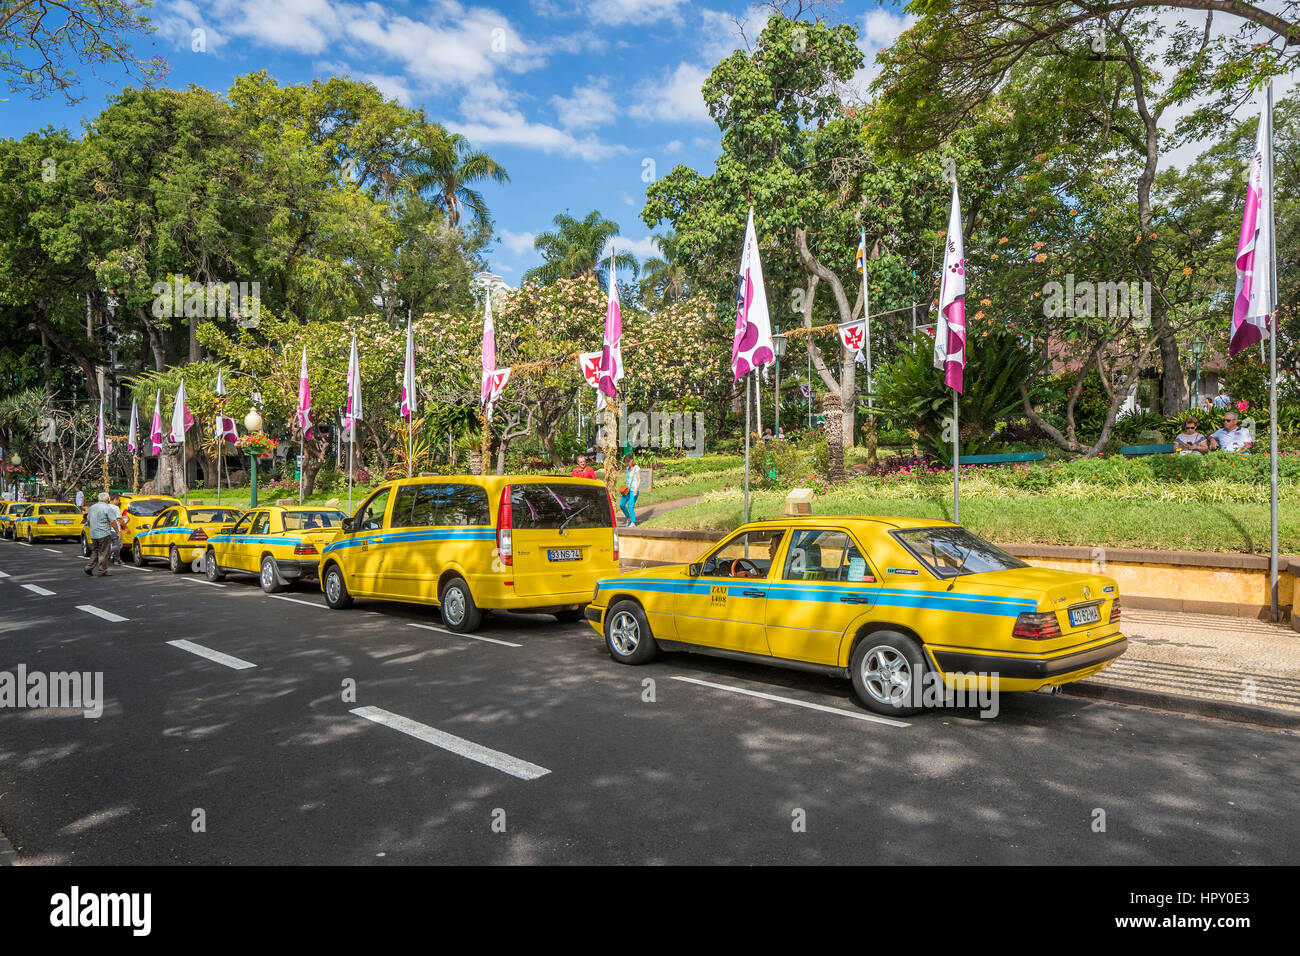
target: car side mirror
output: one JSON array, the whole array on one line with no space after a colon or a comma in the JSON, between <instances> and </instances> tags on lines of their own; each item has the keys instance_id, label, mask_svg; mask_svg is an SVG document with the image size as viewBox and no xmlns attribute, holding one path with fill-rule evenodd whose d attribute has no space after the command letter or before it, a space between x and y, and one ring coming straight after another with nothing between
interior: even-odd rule
<instances>
[{"instance_id":1,"label":"car side mirror","mask_svg":"<svg viewBox=\"0 0 1300 956\"><path fill-rule=\"evenodd\" d=\"M688 565L688 575L691 577L699 577L702 572L702 563L692 563Z\"/></svg>"},{"instance_id":2,"label":"car side mirror","mask_svg":"<svg viewBox=\"0 0 1300 956\"><path fill-rule=\"evenodd\" d=\"M350 533L356 530L352 518L344 518L341 524L342 531Z\"/></svg>"}]
</instances>

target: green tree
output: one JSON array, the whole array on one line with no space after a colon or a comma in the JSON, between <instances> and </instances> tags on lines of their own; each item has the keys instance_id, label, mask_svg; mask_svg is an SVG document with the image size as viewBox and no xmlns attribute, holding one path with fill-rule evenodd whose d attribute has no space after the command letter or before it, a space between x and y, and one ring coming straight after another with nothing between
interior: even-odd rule
<instances>
[{"instance_id":1,"label":"green tree","mask_svg":"<svg viewBox=\"0 0 1300 956\"><path fill-rule=\"evenodd\" d=\"M640 282L641 297L649 304L680 301L690 293L685 265L681 260L675 235L670 233L652 235L652 240L660 252L660 256L647 259L642 265L642 278Z\"/></svg>"},{"instance_id":2,"label":"green tree","mask_svg":"<svg viewBox=\"0 0 1300 956\"><path fill-rule=\"evenodd\" d=\"M418 150L403 160L402 167L414 191L435 201L442 207L452 228L458 229L467 208L481 229L490 225L487 206L481 194L471 187L476 183L488 181L504 184L510 182L506 170L486 152L474 150L464 135L448 132L438 124L430 124Z\"/></svg>"},{"instance_id":3,"label":"green tree","mask_svg":"<svg viewBox=\"0 0 1300 956\"><path fill-rule=\"evenodd\" d=\"M525 273L524 280L551 283L563 278L578 279L588 275L598 278L602 286L607 286L607 261L601 257L607 242L620 233L617 223L604 218L596 209L580 221L566 214L557 214L553 220L557 230L539 234L534 241L534 247L545 259L543 264ZM631 253L623 252L614 256L617 267L635 275L640 265Z\"/></svg>"}]
</instances>

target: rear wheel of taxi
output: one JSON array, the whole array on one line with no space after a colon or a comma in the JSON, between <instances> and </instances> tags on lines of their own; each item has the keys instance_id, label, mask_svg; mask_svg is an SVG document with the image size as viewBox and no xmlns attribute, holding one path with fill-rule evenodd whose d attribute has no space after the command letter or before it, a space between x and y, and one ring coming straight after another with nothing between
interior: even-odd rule
<instances>
[{"instance_id":1,"label":"rear wheel of taxi","mask_svg":"<svg viewBox=\"0 0 1300 956\"><path fill-rule=\"evenodd\" d=\"M440 595L440 608L444 624L451 630L460 633L472 632L481 625L482 613L475 603L468 585L462 578L454 577L445 584Z\"/></svg>"},{"instance_id":2,"label":"rear wheel of taxi","mask_svg":"<svg viewBox=\"0 0 1300 956\"><path fill-rule=\"evenodd\" d=\"M214 550L210 548L205 552L204 563L204 573L206 578L209 582L216 583L223 581L226 576L220 571L216 561Z\"/></svg>"},{"instance_id":3,"label":"rear wheel of taxi","mask_svg":"<svg viewBox=\"0 0 1300 956\"><path fill-rule=\"evenodd\" d=\"M173 574L180 574L189 569L189 565L181 559L177 546L173 545L169 549L169 567Z\"/></svg>"},{"instance_id":4,"label":"rear wheel of taxi","mask_svg":"<svg viewBox=\"0 0 1300 956\"><path fill-rule=\"evenodd\" d=\"M88 540L84 534L83 534L80 539L82 557L87 558L91 557L91 549Z\"/></svg>"},{"instance_id":5,"label":"rear wheel of taxi","mask_svg":"<svg viewBox=\"0 0 1300 956\"><path fill-rule=\"evenodd\" d=\"M274 557L270 555L263 555L260 567L259 580L264 593L273 594L283 590L283 586L280 581L277 564Z\"/></svg>"},{"instance_id":6,"label":"rear wheel of taxi","mask_svg":"<svg viewBox=\"0 0 1300 956\"><path fill-rule=\"evenodd\" d=\"M922 682L926 669L925 658L918 644L912 639L897 632L879 631L861 640L851 656L850 669L853 686L858 697L867 708L877 713L892 716L906 716L921 712Z\"/></svg>"},{"instance_id":7,"label":"rear wheel of taxi","mask_svg":"<svg viewBox=\"0 0 1300 956\"><path fill-rule=\"evenodd\" d=\"M623 601L610 608L606 614L604 630L607 648L612 658L617 662L633 665L650 662L657 655L658 649L642 608L635 601Z\"/></svg>"},{"instance_id":8,"label":"rear wheel of taxi","mask_svg":"<svg viewBox=\"0 0 1300 956\"><path fill-rule=\"evenodd\" d=\"M143 555L141 547L138 540L133 540L130 549L130 555L132 563L136 566L141 567L145 566L145 559Z\"/></svg>"},{"instance_id":9,"label":"rear wheel of taxi","mask_svg":"<svg viewBox=\"0 0 1300 956\"><path fill-rule=\"evenodd\" d=\"M353 600L348 591L341 569L336 565L331 564L326 570L322 582L322 587L328 606L332 609L345 609L351 607Z\"/></svg>"}]
</instances>

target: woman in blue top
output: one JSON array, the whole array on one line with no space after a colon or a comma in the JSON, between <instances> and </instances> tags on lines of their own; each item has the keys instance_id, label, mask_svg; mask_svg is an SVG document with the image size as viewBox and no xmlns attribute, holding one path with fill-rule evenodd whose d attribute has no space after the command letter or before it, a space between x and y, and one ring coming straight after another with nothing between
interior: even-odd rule
<instances>
[{"instance_id":1,"label":"woman in blue top","mask_svg":"<svg viewBox=\"0 0 1300 956\"><path fill-rule=\"evenodd\" d=\"M620 507L626 517L629 527L636 525L635 505L640 483L640 470L633 455L628 454L625 459L626 470L625 492L620 499Z\"/></svg>"}]
</instances>

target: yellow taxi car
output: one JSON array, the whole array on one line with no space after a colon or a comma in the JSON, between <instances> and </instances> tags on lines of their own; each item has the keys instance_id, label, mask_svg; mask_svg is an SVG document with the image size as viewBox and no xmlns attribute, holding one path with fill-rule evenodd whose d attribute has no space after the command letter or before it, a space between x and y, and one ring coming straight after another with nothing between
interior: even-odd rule
<instances>
[{"instance_id":1,"label":"yellow taxi car","mask_svg":"<svg viewBox=\"0 0 1300 956\"><path fill-rule=\"evenodd\" d=\"M120 533L122 559L125 560L133 554L132 544L136 535L151 528L158 515L168 508L182 504L175 496L155 494L121 494L120 505L126 523ZM83 534L83 552L88 554L89 543Z\"/></svg>"},{"instance_id":2,"label":"yellow taxi car","mask_svg":"<svg viewBox=\"0 0 1300 956\"><path fill-rule=\"evenodd\" d=\"M322 588L331 609L350 607L354 597L428 604L440 607L444 624L455 632L471 632L481 624L483 610L504 609L554 614L561 622L579 621L596 581L618 570L618 545L613 506L603 482L560 476L498 476L488 475L404 479L380 485L346 522L337 538L325 547L320 566Z\"/></svg>"},{"instance_id":3,"label":"yellow taxi car","mask_svg":"<svg viewBox=\"0 0 1300 956\"><path fill-rule=\"evenodd\" d=\"M178 505L167 509L155 518L151 527L135 534L131 544L132 561L138 566L142 566L150 559L165 559L173 573L182 573L205 554L209 538L228 533L243 513L240 509L219 507Z\"/></svg>"},{"instance_id":4,"label":"yellow taxi car","mask_svg":"<svg viewBox=\"0 0 1300 956\"><path fill-rule=\"evenodd\" d=\"M317 575L321 551L338 533L346 516L342 511L317 505L260 507L244 513L228 532L210 536L204 551L204 572L209 582L219 582L230 572L256 574L263 590L268 593L276 593L298 579L314 579Z\"/></svg>"},{"instance_id":5,"label":"yellow taxi car","mask_svg":"<svg viewBox=\"0 0 1300 956\"><path fill-rule=\"evenodd\" d=\"M31 508L31 504L27 502L2 502L0 506L0 537L16 540L15 525L16 518L24 514Z\"/></svg>"},{"instance_id":6,"label":"yellow taxi car","mask_svg":"<svg viewBox=\"0 0 1300 956\"><path fill-rule=\"evenodd\" d=\"M82 536L84 517L79 507L72 503L42 503L33 503L20 515L14 517L15 537L23 539L29 544L41 539L59 538L76 539Z\"/></svg>"},{"instance_id":7,"label":"yellow taxi car","mask_svg":"<svg viewBox=\"0 0 1300 956\"><path fill-rule=\"evenodd\" d=\"M629 664L647 663L660 649L703 653L848 677L863 705L880 714L907 715L922 710L921 688L928 674L948 691L1030 691L1080 680L1105 668L1127 649L1119 627L1120 603L1116 581L1104 576L1031 567L956 524L926 519L826 516L767 520L744 525L694 563L633 572L599 581L585 615L616 661Z\"/></svg>"}]
</instances>

